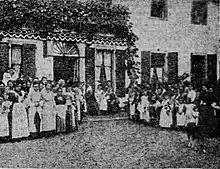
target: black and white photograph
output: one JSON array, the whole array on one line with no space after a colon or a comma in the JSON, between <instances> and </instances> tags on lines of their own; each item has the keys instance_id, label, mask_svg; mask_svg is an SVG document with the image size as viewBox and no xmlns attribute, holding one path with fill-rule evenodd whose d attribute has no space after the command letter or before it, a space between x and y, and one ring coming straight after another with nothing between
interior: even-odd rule
<instances>
[{"instance_id":1,"label":"black and white photograph","mask_svg":"<svg viewBox=\"0 0 220 169\"><path fill-rule=\"evenodd\" d=\"M214 0L0 0L0 168L41 168L110 169L179 168L199 168L216 169L220 168L220 0Z\"/></svg>"}]
</instances>

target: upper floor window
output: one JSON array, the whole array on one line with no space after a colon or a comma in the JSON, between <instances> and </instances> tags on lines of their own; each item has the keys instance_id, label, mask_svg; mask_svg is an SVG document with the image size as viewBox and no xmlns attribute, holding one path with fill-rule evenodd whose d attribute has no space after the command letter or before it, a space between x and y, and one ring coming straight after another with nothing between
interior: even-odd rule
<instances>
[{"instance_id":1,"label":"upper floor window","mask_svg":"<svg viewBox=\"0 0 220 169\"><path fill-rule=\"evenodd\" d=\"M202 25L206 25L207 23L207 3L203 1L193 1L192 7L192 11L191 15L192 23L195 24Z\"/></svg>"},{"instance_id":2,"label":"upper floor window","mask_svg":"<svg viewBox=\"0 0 220 169\"><path fill-rule=\"evenodd\" d=\"M152 0L151 7L151 17L156 17L162 19L166 19L167 17L167 11L168 13L167 6L167 0Z\"/></svg>"}]
</instances>

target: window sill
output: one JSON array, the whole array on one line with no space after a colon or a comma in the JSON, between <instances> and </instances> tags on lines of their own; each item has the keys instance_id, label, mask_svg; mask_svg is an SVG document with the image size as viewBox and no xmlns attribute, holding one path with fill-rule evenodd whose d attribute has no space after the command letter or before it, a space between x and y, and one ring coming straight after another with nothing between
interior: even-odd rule
<instances>
[{"instance_id":1,"label":"window sill","mask_svg":"<svg viewBox=\"0 0 220 169\"><path fill-rule=\"evenodd\" d=\"M199 27L207 27L209 25L205 24L207 25L201 24L197 24L191 23L192 26Z\"/></svg>"},{"instance_id":2,"label":"window sill","mask_svg":"<svg viewBox=\"0 0 220 169\"><path fill-rule=\"evenodd\" d=\"M151 16L148 18L151 20L157 20L164 21L168 21L168 18L153 17Z\"/></svg>"}]
</instances>

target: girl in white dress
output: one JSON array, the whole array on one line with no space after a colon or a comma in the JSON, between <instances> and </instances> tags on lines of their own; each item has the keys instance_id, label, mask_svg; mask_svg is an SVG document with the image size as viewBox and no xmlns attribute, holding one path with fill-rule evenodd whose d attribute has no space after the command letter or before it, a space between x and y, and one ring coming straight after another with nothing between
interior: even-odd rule
<instances>
[{"instance_id":1,"label":"girl in white dress","mask_svg":"<svg viewBox=\"0 0 220 169\"><path fill-rule=\"evenodd\" d=\"M177 123L177 127L179 128L183 128L185 126L186 116L186 107L183 101L183 98L179 98L179 102L177 103L178 111L176 115Z\"/></svg>"},{"instance_id":2,"label":"girl in white dress","mask_svg":"<svg viewBox=\"0 0 220 169\"><path fill-rule=\"evenodd\" d=\"M162 104L162 109L160 115L160 121L159 123L160 127L165 128L170 128L172 124L172 107L170 99L168 94L166 92L164 95L164 99L161 104Z\"/></svg>"},{"instance_id":3,"label":"girl in white dress","mask_svg":"<svg viewBox=\"0 0 220 169\"><path fill-rule=\"evenodd\" d=\"M141 100L139 104L138 105L138 109L140 113L140 120L143 120L147 122L148 124L150 121L149 109L149 105L148 94L147 96L148 92L146 91L144 91L144 94L141 98Z\"/></svg>"},{"instance_id":4,"label":"girl in white dress","mask_svg":"<svg viewBox=\"0 0 220 169\"><path fill-rule=\"evenodd\" d=\"M100 96L101 97L100 100L100 112L102 115L106 115L107 113L108 108L108 104L107 101L109 97L107 91L108 93L107 88L107 86L103 91Z\"/></svg>"}]
</instances>

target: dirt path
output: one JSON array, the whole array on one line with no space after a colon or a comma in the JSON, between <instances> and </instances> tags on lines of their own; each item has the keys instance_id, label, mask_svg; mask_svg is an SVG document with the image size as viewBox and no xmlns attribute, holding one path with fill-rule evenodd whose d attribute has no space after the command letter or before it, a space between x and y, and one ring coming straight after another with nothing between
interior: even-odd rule
<instances>
[{"instance_id":1,"label":"dirt path","mask_svg":"<svg viewBox=\"0 0 220 169\"><path fill-rule=\"evenodd\" d=\"M171 168L175 167L182 168L216 168L220 167L220 148L219 143L215 140L210 140L208 146L209 154L201 154L187 148L186 137L184 133L173 131L162 131L162 130L149 127L145 127L126 120L119 121L89 122L81 124L79 131L68 135L62 135L51 138L25 141L14 143L0 144L0 167L15 167L30 168L34 167L47 168L127 168L152 168L162 168L167 167Z\"/></svg>"}]
</instances>

